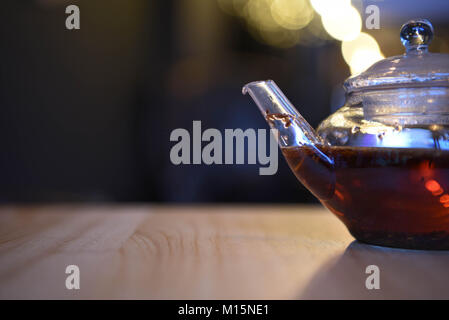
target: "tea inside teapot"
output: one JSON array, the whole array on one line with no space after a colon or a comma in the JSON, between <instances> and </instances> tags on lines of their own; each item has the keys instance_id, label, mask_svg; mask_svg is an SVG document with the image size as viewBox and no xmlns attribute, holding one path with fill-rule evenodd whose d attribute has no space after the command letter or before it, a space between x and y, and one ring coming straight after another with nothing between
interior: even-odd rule
<instances>
[{"instance_id":1,"label":"tea inside teapot","mask_svg":"<svg viewBox=\"0 0 449 320\"><path fill-rule=\"evenodd\" d=\"M320 168L327 165L322 163L306 145L301 147L285 147L281 149L290 167L301 182L312 190L317 188L326 190L328 196L318 197L322 203L326 207L345 223L354 237L365 242L387 246L418 249L449 249L449 235L448 231L449 221L449 151L436 151L428 149L322 146L318 147L333 159L332 171L325 171ZM329 183L335 179L335 184Z\"/></svg>"}]
</instances>

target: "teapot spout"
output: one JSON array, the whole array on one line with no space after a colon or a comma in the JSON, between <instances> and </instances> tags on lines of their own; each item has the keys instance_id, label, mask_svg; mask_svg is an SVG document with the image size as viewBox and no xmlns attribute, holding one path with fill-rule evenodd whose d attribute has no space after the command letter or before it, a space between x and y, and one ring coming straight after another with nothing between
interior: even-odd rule
<instances>
[{"instance_id":1,"label":"teapot spout","mask_svg":"<svg viewBox=\"0 0 449 320\"><path fill-rule=\"evenodd\" d=\"M335 181L333 167L334 163L332 157L324 152L324 148L327 144L315 131L290 102L275 83L272 80L252 82L244 86L242 90L243 94L249 93L268 123L271 128L278 131L277 140L283 154L292 170L300 181L317 197L321 200L326 200L333 196Z\"/></svg>"},{"instance_id":2,"label":"teapot spout","mask_svg":"<svg viewBox=\"0 0 449 320\"><path fill-rule=\"evenodd\" d=\"M309 124L300 114L285 96L273 80L261 81L252 82L244 86L242 90L243 94L249 93L268 123L272 129L277 129L279 132L279 143L280 147L286 147L307 145L324 144L321 138Z\"/></svg>"}]
</instances>

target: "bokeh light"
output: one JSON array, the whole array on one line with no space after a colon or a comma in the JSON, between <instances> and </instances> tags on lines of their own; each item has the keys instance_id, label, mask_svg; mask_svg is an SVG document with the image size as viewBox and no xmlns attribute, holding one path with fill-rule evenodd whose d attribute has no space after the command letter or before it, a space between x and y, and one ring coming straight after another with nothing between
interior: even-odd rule
<instances>
[{"instance_id":1,"label":"bokeh light","mask_svg":"<svg viewBox=\"0 0 449 320\"><path fill-rule=\"evenodd\" d=\"M336 9L340 7L347 7L351 6L351 0L310 0L310 2L313 8L318 14L322 15L328 13L330 13Z\"/></svg>"},{"instance_id":2,"label":"bokeh light","mask_svg":"<svg viewBox=\"0 0 449 320\"><path fill-rule=\"evenodd\" d=\"M245 20L249 30L253 37L262 42L272 46L284 48L291 47L301 42L302 36L311 30L303 31L313 20L315 13L311 5L309 0L217 0L220 8L226 13L243 18ZM309 36L303 43L308 45L316 43L321 43L322 39L311 40Z\"/></svg>"},{"instance_id":3,"label":"bokeh light","mask_svg":"<svg viewBox=\"0 0 449 320\"><path fill-rule=\"evenodd\" d=\"M353 55L358 49L363 48L367 48L376 51L381 52L376 40L370 35L366 33L361 32L357 38L351 41L346 41L342 42L342 53L345 60L349 65Z\"/></svg>"},{"instance_id":4,"label":"bokeh light","mask_svg":"<svg viewBox=\"0 0 449 320\"><path fill-rule=\"evenodd\" d=\"M378 51L372 50L369 48L357 48L357 49L352 56L349 64L352 76L358 74L364 71L368 68L374 63L384 58L382 54Z\"/></svg>"},{"instance_id":5,"label":"bokeh light","mask_svg":"<svg viewBox=\"0 0 449 320\"><path fill-rule=\"evenodd\" d=\"M361 32L357 38L351 41L346 41L342 42L342 53L344 58L346 62L350 67L352 74L356 74L360 73L364 71L373 64L378 61L384 58L384 56L380 50L379 46L376 40L370 35L366 33Z\"/></svg>"},{"instance_id":6,"label":"bokeh light","mask_svg":"<svg viewBox=\"0 0 449 320\"><path fill-rule=\"evenodd\" d=\"M307 0L273 0L271 7L271 14L274 19L278 25L286 29L294 30L298 30L303 28L307 26L313 18L314 14L313 8L312 8Z\"/></svg>"},{"instance_id":7,"label":"bokeh light","mask_svg":"<svg viewBox=\"0 0 449 320\"><path fill-rule=\"evenodd\" d=\"M328 33L334 38L341 41L350 41L356 38L360 34L362 26L362 21L360 15L356 9L352 6L341 6L328 11L322 14L322 20L323 26Z\"/></svg>"},{"instance_id":8,"label":"bokeh light","mask_svg":"<svg viewBox=\"0 0 449 320\"><path fill-rule=\"evenodd\" d=\"M272 0L249 0L246 6L247 17L246 17L248 22L251 26L256 28L260 30L273 31L279 29L279 25L273 18L271 14L271 10Z\"/></svg>"},{"instance_id":9,"label":"bokeh light","mask_svg":"<svg viewBox=\"0 0 449 320\"><path fill-rule=\"evenodd\" d=\"M246 21L249 31L257 40L274 47L287 48L298 44L311 45L321 44L325 41L334 39L342 41L342 55L349 66L352 74L359 74L376 62L384 58L377 42L372 36L362 32L362 17L355 7L351 5L351 0L217 0L222 10L230 14L241 17Z\"/></svg>"},{"instance_id":10,"label":"bokeh light","mask_svg":"<svg viewBox=\"0 0 449 320\"><path fill-rule=\"evenodd\" d=\"M351 0L310 0L312 6L317 13L321 15L322 23L324 28L329 35L338 40L342 41L342 53L345 60L349 66L352 74L358 74L364 71L374 63L384 58L377 42L373 37L365 33L361 32L362 26L362 20L358 11L351 4Z\"/></svg>"}]
</instances>

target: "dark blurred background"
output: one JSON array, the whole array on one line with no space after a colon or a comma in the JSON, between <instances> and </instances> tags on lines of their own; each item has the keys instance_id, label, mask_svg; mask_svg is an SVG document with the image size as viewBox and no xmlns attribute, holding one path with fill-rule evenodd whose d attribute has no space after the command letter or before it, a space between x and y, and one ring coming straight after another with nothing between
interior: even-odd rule
<instances>
[{"instance_id":1,"label":"dark blurred background","mask_svg":"<svg viewBox=\"0 0 449 320\"><path fill-rule=\"evenodd\" d=\"M265 122L250 98L241 94L242 85L253 80L274 79L313 127L343 104L344 94L341 83L359 67L346 63L341 50L342 43L326 32L319 16L308 0L92 0L77 1L50 0L3 0L0 4L0 149L0 202L60 202L64 201L171 202L315 202L314 197L298 183L282 158L279 162L278 174L271 176L258 176L259 165L198 165L176 166L170 162L169 153L174 143L169 140L170 132L178 127L192 131L192 120L201 120L203 129L268 128ZM422 17L431 20L436 30L436 37L431 46L432 51L449 53L449 0L410 1L402 0L363 1L351 1L359 11L363 24L362 31L374 37L384 57L404 53L398 36L400 25L410 19ZM67 30L65 7L70 4L78 5L81 11L81 30ZM366 30L366 9L371 4L380 8L380 30Z\"/></svg>"}]
</instances>

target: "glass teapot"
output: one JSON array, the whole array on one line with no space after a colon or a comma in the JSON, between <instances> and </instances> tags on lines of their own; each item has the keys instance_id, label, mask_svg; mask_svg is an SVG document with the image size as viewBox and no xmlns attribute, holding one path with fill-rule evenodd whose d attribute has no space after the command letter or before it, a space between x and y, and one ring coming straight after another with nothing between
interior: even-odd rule
<instances>
[{"instance_id":1,"label":"glass teapot","mask_svg":"<svg viewBox=\"0 0 449 320\"><path fill-rule=\"evenodd\" d=\"M272 128L277 129L280 148L294 174L318 199L344 223L355 238L366 243L386 246L417 249L449 249L449 55L428 52L428 46L433 37L433 27L429 21L423 19L410 21L402 26L400 36L406 51L404 55L387 58L376 63L364 72L345 81L344 86L346 93L346 104L323 121L315 131L288 100L272 80L248 83L243 89L244 94L249 93Z\"/></svg>"}]
</instances>

